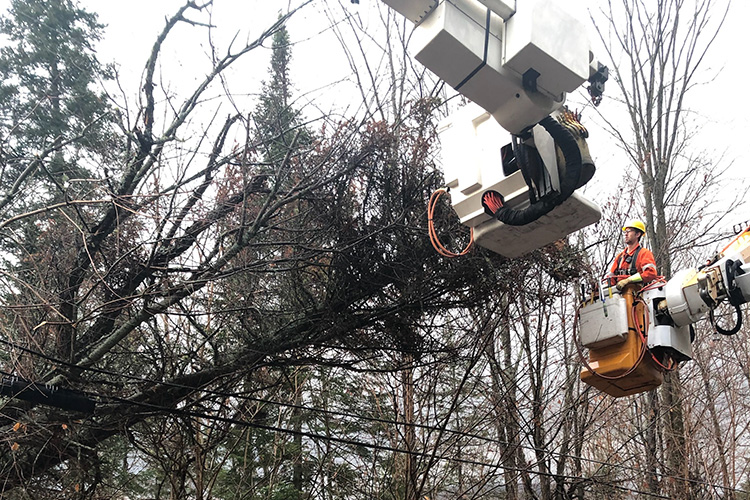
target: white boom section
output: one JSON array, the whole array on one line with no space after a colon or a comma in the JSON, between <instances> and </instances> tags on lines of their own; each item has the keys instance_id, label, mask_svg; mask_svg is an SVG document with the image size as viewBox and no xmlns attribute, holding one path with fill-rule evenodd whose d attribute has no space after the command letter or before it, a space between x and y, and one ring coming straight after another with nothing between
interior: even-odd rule
<instances>
[{"instance_id":1,"label":"white boom section","mask_svg":"<svg viewBox=\"0 0 750 500\"><path fill-rule=\"evenodd\" d=\"M602 215L599 207L576 192L561 205L539 219L524 226L508 226L487 215L481 204L481 195L489 189L503 194L506 206L516 209L523 209L529 205L529 189L520 170L505 177L502 167L501 153L497 138L503 131L488 113L473 103L469 104L440 124L438 131L442 147L442 163L446 184L450 188L452 205L462 224L474 228L474 239L477 244L509 258L517 257L562 238L573 232L598 221ZM555 165L554 145L551 138L541 126L536 126L533 130L536 146L546 163ZM559 182L555 174L551 179L554 186L559 189ZM551 169L549 173L556 173L556 169Z\"/></svg>"},{"instance_id":2,"label":"white boom section","mask_svg":"<svg viewBox=\"0 0 750 500\"><path fill-rule=\"evenodd\" d=\"M596 70L584 24L549 0L382 0L416 25L409 47L417 60L473 102L443 123L440 130L446 184L451 188L452 203L463 224L473 227L476 243L507 257L513 258L550 243L599 220L601 213L598 206L576 193L549 213L526 226L508 226L486 215L481 205L482 194L489 189L503 194L507 208L522 209L529 205L529 190L520 171L504 176L499 148L505 131L517 134L532 126L561 107L567 93L579 88ZM543 159L553 188L560 190L554 142L545 130L538 125L534 128L532 141Z\"/></svg>"},{"instance_id":3,"label":"white boom section","mask_svg":"<svg viewBox=\"0 0 750 500\"><path fill-rule=\"evenodd\" d=\"M410 46L416 59L455 89L487 111L509 132L518 133L528 126L536 123L562 105L566 93L575 90L596 71L584 24L565 11L553 0L525 0L516 8L516 3L499 0L382 0L417 25ZM529 76L537 90L532 90L523 84L524 75Z\"/></svg>"}]
</instances>

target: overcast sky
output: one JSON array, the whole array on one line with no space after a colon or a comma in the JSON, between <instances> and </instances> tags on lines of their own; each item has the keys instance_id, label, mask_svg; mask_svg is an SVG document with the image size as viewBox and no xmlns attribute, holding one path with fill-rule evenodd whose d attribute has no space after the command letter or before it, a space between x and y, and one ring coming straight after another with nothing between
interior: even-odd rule
<instances>
[{"instance_id":1,"label":"overcast sky","mask_svg":"<svg viewBox=\"0 0 750 500\"><path fill-rule=\"evenodd\" d=\"M734 0L730 15L705 67L704 80L708 81L715 74L714 81L696 90L689 105L703 116L717 145L726 144L731 157L744 164L750 160L750 154L745 146L750 128L745 107L746 97L741 91L750 73L746 61L747 20L750 16L750 2ZM165 20L184 4L184 0L130 0L126 2L107 0L81 0L80 5L98 14L101 22L107 26L104 40L98 47L100 59L104 62L117 61L125 85L132 91L136 87L156 36L164 26ZM323 32L327 22L322 12L324 2L317 0L293 18L289 28L293 40L305 42L294 46L293 80L300 91L307 92L347 76L348 71L342 51L337 47L332 32ZM213 8L214 37L217 46L225 48L232 37L238 36L237 44L248 38L254 38L276 18L280 8L299 4L302 0L215 0ZM207 61L208 48L202 28L183 25L180 29L178 43L167 44L163 65L176 65L178 71L172 70L172 74L180 74L190 82L203 76L198 63ZM240 68L248 91L257 91L259 82L266 77L270 50L259 50L246 59ZM559 0L580 17L587 17L587 8L596 8L601 0ZM360 0L359 6L343 1L352 11L366 16L375 0ZM595 48L598 44L592 25L588 33ZM0 0L0 9L6 10L10 0ZM179 82L170 82L177 87Z\"/></svg>"},{"instance_id":2,"label":"overcast sky","mask_svg":"<svg viewBox=\"0 0 750 500\"><path fill-rule=\"evenodd\" d=\"M689 102L690 107L700 114L706 122L706 135L710 137L714 147L727 150L727 156L743 166L740 173L747 172L750 155L747 146L750 129L748 111L744 105L747 99L743 92L750 73L747 63L747 21L750 17L750 2L734 0L729 17L705 66L703 80L707 82L715 75L713 80L695 91ZM156 36L163 26L166 18L185 2L181 0L131 0L124 2L105 0L85 0L81 4L98 13L102 22L108 26L105 40L100 50L103 60L117 60L123 72L138 77ZM307 40L294 47L293 77L297 87L303 91L312 90L326 83L346 76L348 69L331 33L317 34L325 27L326 19L321 15L322 4L318 2L306 8L291 21L290 32L294 40ZM254 37L274 20L280 7L286 6L291 2L275 0L216 0L213 10L218 44L222 45L236 34ZM266 76L267 61L270 51L259 52L243 68L253 68L247 71L248 90ZM587 8L596 8L601 0L566 0L562 2L580 16L586 16ZM366 15L374 0L360 0L360 5L350 5L351 10ZM199 28L182 27L184 40L190 40L191 31L197 33ZM592 26L589 34L596 48L597 41ZM170 48L174 54L184 53L184 47ZM206 50L204 45L194 50Z\"/></svg>"},{"instance_id":3,"label":"overcast sky","mask_svg":"<svg viewBox=\"0 0 750 500\"><path fill-rule=\"evenodd\" d=\"M706 125L696 139L702 148L715 150L716 154L725 153L726 161L734 161L733 175L747 185L750 178L748 165L750 156L747 145L750 132L746 106L747 98L743 92L749 71L746 62L747 20L750 16L750 2L735 0L731 13L711 52L701 78L708 83L692 92L688 105ZM107 26L103 42L98 47L101 62L115 61L119 67L123 84L130 99L137 94L141 73L155 39L165 24L165 20L184 4L184 0L130 0L126 2L107 0L81 0L80 5L98 14L101 22ZM299 42L293 49L292 79L299 93L312 99L324 93L316 90L329 83L348 78L349 71L344 55L332 33L326 30L325 2L317 0L295 16L288 26L292 39ZM213 32L215 45L225 50L232 38L237 36L236 44L255 38L276 19L280 8L299 4L302 0L214 0L212 23L216 28ZM162 84L176 93L203 78L208 62L209 49L204 28L181 25L178 32L164 48L162 62L168 79ZM270 47L253 53L232 70L231 91L238 96L257 93L261 82L267 75ZM610 147L611 141L603 132L592 129L592 152L602 173L591 189L600 190L612 185L612 178L604 174L607 168L616 172L622 168L622 158ZM600 5L600 0L560 0L570 9L587 20L587 9ZM341 1L344 7L367 18L377 0L360 0L359 6ZM598 42L592 25L588 33L596 50ZM0 0L0 5L5 11L10 0ZM606 114L608 108L606 99L600 110Z\"/></svg>"}]
</instances>

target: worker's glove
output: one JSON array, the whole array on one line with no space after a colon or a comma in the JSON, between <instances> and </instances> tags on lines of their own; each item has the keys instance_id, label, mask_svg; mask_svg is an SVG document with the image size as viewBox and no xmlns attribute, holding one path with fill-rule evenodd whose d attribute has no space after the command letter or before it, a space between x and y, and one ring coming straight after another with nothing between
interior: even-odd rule
<instances>
[{"instance_id":1,"label":"worker's glove","mask_svg":"<svg viewBox=\"0 0 750 500\"><path fill-rule=\"evenodd\" d=\"M640 274L638 273L619 281L616 285L616 286L618 290L622 290L625 286L631 283L635 283L642 282L642 278Z\"/></svg>"},{"instance_id":2,"label":"worker's glove","mask_svg":"<svg viewBox=\"0 0 750 500\"><path fill-rule=\"evenodd\" d=\"M495 191L490 190L485 192L482 196L481 203L483 207L486 214L494 218L497 211L502 207L504 202L503 198L501 194Z\"/></svg>"}]
</instances>

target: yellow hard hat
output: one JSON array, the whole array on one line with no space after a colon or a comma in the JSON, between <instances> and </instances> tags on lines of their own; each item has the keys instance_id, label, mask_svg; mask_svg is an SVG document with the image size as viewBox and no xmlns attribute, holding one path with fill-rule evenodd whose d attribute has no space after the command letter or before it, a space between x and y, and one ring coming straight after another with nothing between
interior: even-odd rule
<instances>
[{"instance_id":1,"label":"yellow hard hat","mask_svg":"<svg viewBox=\"0 0 750 500\"><path fill-rule=\"evenodd\" d=\"M645 234L646 232L646 228L645 224L641 220L633 219L626 222L623 227L623 231L627 229L628 228L633 228L638 230Z\"/></svg>"}]
</instances>

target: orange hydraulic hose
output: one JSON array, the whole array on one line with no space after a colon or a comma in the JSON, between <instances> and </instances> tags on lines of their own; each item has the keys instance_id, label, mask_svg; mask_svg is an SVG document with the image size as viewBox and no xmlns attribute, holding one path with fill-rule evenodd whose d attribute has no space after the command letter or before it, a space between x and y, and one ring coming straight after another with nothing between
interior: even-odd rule
<instances>
[{"instance_id":1,"label":"orange hydraulic hose","mask_svg":"<svg viewBox=\"0 0 750 500\"><path fill-rule=\"evenodd\" d=\"M474 242L473 233L473 227L470 231L470 240L467 246L459 253L455 253L447 249L440 241L434 226L434 215L436 204L440 197L448 191L442 188L437 190L431 195L427 209L429 234L432 245L439 254L445 257L452 258L467 254L472 247Z\"/></svg>"}]
</instances>

